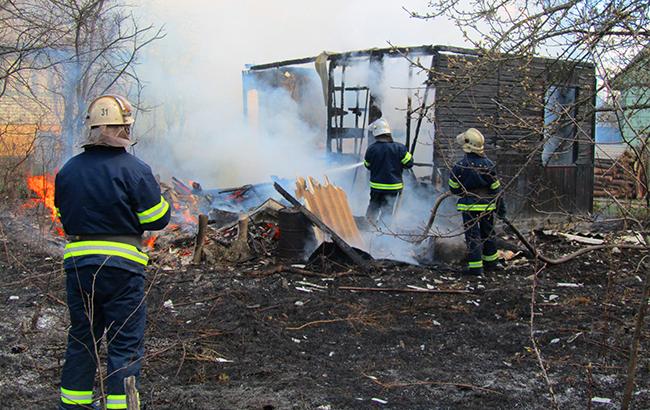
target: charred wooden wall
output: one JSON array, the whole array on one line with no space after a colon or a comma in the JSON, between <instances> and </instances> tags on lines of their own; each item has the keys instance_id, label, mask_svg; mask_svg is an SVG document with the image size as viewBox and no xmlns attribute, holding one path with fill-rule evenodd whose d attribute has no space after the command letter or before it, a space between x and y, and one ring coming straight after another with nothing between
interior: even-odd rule
<instances>
[{"instance_id":1,"label":"charred wooden wall","mask_svg":"<svg viewBox=\"0 0 650 410\"><path fill-rule=\"evenodd\" d=\"M592 211L593 193L594 90L595 86L594 66L586 64L533 57L523 57L496 55L479 55L470 50L437 48L431 82L435 90L435 124L434 163L437 167L434 173L440 184L445 184L449 169L462 154L455 142L456 135L471 127L481 130L486 138L486 155L496 162L502 181L507 188L507 199L509 211L519 214L529 215L541 212L583 213ZM543 166L541 154L544 142L546 92L550 86L575 87L577 91L574 115L575 121L575 142L573 146L573 164L561 166Z\"/></svg>"}]
</instances>

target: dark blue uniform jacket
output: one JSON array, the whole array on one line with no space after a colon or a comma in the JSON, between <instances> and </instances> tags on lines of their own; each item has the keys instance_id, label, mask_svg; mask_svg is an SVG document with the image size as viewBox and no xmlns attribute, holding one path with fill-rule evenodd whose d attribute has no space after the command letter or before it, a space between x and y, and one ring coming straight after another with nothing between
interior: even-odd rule
<instances>
[{"instance_id":1,"label":"dark blue uniform jacket","mask_svg":"<svg viewBox=\"0 0 650 410\"><path fill-rule=\"evenodd\" d=\"M370 170L370 187L372 191L387 192L400 192L403 188L402 172L404 168L411 168L413 165L413 159L411 154L408 150L405 145L397 142L380 141L376 141L368 147L365 154L364 163L365 167Z\"/></svg>"},{"instance_id":2,"label":"dark blue uniform jacket","mask_svg":"<svg viewBox=\"0 0 650 410\"><path fill-rule=\"evenodd\" d=\"M486 157L472 153L467 153L463 159L456 163L451 172L448 184L452 193L460 196L456 206L459 211L477 211L479 212L495 210L497 205L495 199L501 188L501 184L497 176L495 164L491 160Z\"/></svg>"},{"instance_id":3,"label":"dark blue uniform jacket","mask_svg":"<svg viewBox=\"0 0 650 410\"><path fill-rule=\"evenodd\" d=\"M64 265L66 269L91 265L113 266L136 272L142 272L147 263L148 258L137 245L137 238L146 230L160 230L166 226L170 218L170 206L162 197L159 185L155 179L149 166L121 148L93 146L86 148L84 152L70 159L56 175L55 186L55 203L66 234L74 240L66 246L64 257ZM136 238L136 244L131 241L121 241L121 237Z\"/></svg>"}]
</instances>

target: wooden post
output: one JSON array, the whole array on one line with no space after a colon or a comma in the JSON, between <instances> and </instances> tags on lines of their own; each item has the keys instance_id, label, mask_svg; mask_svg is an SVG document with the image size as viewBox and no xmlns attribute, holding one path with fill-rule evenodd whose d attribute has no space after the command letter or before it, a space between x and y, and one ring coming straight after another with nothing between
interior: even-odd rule
<instances>
[{"instance_id":1,"label":"wooden post","mask_svg":"<svg viewBox=\"0 0 650 410\"><path fill-rule=\"evenodd\" d=\"M249 216L241 215L238 221L238 235L230 247L232 254L232 261L242 261L246 260L250 258L251 252L248 243L248 239L249 233L248 229L249 225Z\"/></svg>"},{"instance_id":2,"label":"wooden post","mask_svg":"<svg viewBox=\"0 0 650 410\"><path fill-rule=\"evenodd\" d=\"M288 201L297 208L300 212L304 214L310 222L323 231L329 234L335 244L339 246L342 251L361 269L359 270L366 272L369 268L367 262L349 245L334 231L321 221L318 217L308 210L298 201L294 197L281 187L278 183L274 183L274 188Z\"/></svg>"},{"instance_id":3,"label":"wooden post","mask_svg":"<svg viewBox=\"0 0 650 410\"><path fill-rule=\"evenodd\" d=\"M202 252L207 232L208 216L204 214L200 214L199 217L198 231L194 250L193 261L194 264L198 264L201 262Z\"/></svg>"},{"instance_id":4,"label":"wooden post","mask_svg":"<svg viewBox=\"0 0 650 410\"><path fill-rule=\"evenodd\" d=\"M247 244L248 240L248 235L249 217L247 216L240 216L239 220L238 221L238 236L236 240L245 243L243 244Z\"/></svg>"},{"instance_id":5,"label":"wooden post","mask_svg":"<svg viewBox=\"0 0 650 410\"><path fill-rule=\"evenodd\" d=\"M136 387L136 380L135 376L128 376L124 381L124 386L127 402L127 410L140 410L140 405L137 388Z\"/></svg>"}]
</instances>

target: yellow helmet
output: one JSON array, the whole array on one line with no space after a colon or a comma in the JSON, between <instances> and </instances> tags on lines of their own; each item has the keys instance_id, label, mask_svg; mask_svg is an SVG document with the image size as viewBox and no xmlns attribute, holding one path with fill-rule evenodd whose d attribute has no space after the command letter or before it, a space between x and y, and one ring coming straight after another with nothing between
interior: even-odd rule
<instances>
[{"instance_id":1,"label":"yellow helmet","mask_svg":"<svg viewBox=\"0 0 650 410\"><path fill-rule=\"evenodd\" d=\"M132 106L126 98L118 95L102 95L91 102L88 108L86 119L86 125L90 128L103 125L130 125L134 122Z\"/></svg>"},{"instance_id":2,"label":"yellow helmet","mask_svg":"<svg viewBox=\"0 0 650 410\"><path fill-rule=\"evenodd\" d=\"M464 132L458 135L456 138L457 143L461 146L464 152L469 153L474 153L479 155L483 155L484 151L484 137L480 131L474 128L469 128Z\"/></svg>"}]
</instances>

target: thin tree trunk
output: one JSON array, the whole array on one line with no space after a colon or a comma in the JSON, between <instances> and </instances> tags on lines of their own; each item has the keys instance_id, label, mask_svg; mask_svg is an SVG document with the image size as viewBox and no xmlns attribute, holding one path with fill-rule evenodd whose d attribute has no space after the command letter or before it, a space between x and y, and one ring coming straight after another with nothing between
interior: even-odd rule
<instances>
[{"instance_id":1,"label":"thin tree trunk","mask_svg":"<svg viewBox=\"0 0 650 410\"><path fill-rule=\"evenodd\" d=\"M621 406L621 410L628 410L631 401L635 383L638 351L641 337L643 331L646 312L650 295L650 263L646 262L646 269L642 295L636 321L635 329L632 341L628 366L628 372L626 385ZM650 244L650 234L645 235L646 244Z\"/></svg>"}]
</instances>

